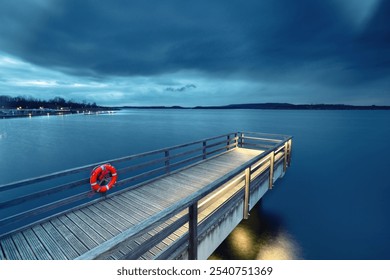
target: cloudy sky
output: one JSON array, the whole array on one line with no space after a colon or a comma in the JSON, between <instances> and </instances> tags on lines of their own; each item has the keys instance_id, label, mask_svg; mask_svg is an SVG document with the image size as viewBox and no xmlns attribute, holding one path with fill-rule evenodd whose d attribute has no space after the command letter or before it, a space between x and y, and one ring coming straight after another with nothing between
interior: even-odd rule
<instances>
[{"instance_id":1,"label":"cloudy sky","mask_svg":"<svg viewBox=\"0 0 390 280\"><path fill-rule=\"evenodd\" d=\"M85 100L102 105L222 105L236 103L286 102L298 104L307 103L339 103L359 105L390 105L390 1L382 0L213 0L188 1L184 0L106 0L102 1L82 0L0 0L0 95L25 95L45 99L57 96L78 101Z\"/></svg>"}]
</instances>

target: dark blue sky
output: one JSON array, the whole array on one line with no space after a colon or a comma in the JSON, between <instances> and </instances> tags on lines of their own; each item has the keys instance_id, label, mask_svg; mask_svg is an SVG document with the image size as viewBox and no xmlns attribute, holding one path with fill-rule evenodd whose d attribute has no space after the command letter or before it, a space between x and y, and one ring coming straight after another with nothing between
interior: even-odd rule
<instances>
[{"instance_id":1,"label":"dark blue sky","mask_svg":"<svg viewBox=\"0 0 390 280\"><path fill-rule=\"evenodd\" d=\"M340 103L360 105L390 105L390 1L376 0L256 0L234 1L224 0L204 1L167 0L163 1L124 1L38 0L23 1L1 0L0 8L0 95L29 95L39 98L50 98L58 96L78 101L85 100L104 105L222 105L234 103L274 102L305 103Z\"/></svg>"}]
</instances>

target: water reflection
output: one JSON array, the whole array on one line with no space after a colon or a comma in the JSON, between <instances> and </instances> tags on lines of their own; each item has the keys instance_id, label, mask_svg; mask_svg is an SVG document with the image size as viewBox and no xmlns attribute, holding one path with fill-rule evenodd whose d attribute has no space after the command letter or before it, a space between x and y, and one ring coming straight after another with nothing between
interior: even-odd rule
<instances>
[{"instance_id":1,"label":"water reflection","mask_svg":"<svg viewBox=\"0 0 390 280\"><path fill-rule=\"evenodd\" d=\"M278 216L268 212L263 209L260 201L252 210L249 220L243 220L223 242L210 257L209 259L217 259L266 260L286 260L301 259L299 246L296 243L293 238L287 231L283 229L283 220Z\"/></svg>"}]
</instances>

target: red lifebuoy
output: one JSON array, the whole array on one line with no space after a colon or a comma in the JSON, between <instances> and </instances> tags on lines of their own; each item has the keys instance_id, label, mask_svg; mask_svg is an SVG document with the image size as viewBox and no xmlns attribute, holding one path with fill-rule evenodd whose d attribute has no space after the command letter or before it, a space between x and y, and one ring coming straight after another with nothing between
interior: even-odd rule
<instances>
[{"instance_id":1,"label":"red lifebuoy","mask_svg":"<svg viewBox=\"0 0 390 280\"><path fill-rule=\"evenodd\" d=\"M92 170L90 180L91 187L94 191L103 193L106 192L113 187L117 180L117 172L115 168L111 165L107 163L96 167Z\"/></svg>"}]
</instances>

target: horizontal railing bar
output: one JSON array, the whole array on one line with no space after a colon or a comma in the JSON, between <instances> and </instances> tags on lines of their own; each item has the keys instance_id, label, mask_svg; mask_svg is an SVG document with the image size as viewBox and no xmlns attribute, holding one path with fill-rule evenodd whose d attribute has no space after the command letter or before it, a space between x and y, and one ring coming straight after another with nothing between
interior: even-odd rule
<instances>
[{"instance_id":1,"label":"horizontal railing bar","mask_svg":"<svg viewBox=\"0 0 390 280\"><path fill-rule=\"evenodd\" d=\"M214 140L219 138L226 137L229 135L233 135L236 133L227 133L229 134L225 134L213 137L200 140L195 141L190 143L179 145L168 148L162 149L163 150L172 150L180 148L185 147L192 145L197 144Z\"/></svg>"},{"instance_id":2,"label":"horizontal railing bar","mask_svg":"<svg viewBox=\"0 0 390 280\"><path fill-rule=\"evenodd\" d=\"M245 139L254 140L258 140L268 142L274 142L278 143L284 140L275 139L261 138L255 137L245 136L245 135L241 138Z\"/></svg>"},{"instance_id":3,"label":"horizontal railing bar","mask_svg":"<svg viewBox=\"0 0 390 280\"><path fill-rule=\"evenodd\" d=\"M61 191L67 190L82 185L87 184L89 183L89 179L81 179L83 180L76 181L71 183L65 184L55 187L41 191L19 197L6 201L0 203L0 209L1 209L13 206L22 203L26 201L30 201L41 197L57 193Z\"/></svg>"},{"instance_id":4,"label":"horizontal railing bar","mask_svg":"<svg viewBox=\"0 0 390 280\"><path fill-rule=\"evenodd\" d=\"M231 149L231 147L235 147L235 146L234 142L233 144L227 145L223 147L210 151L207 152L206 155L211 155L224 150L226 151L226 149Z\"/></svg>"},{"instance_id":5,"label":"horizontal railing bar","mask_svg":"<svg viewBox=\"0 0 390 280\"><path fill-rule=\"evenodd\" d=\"M201 147L202 148L197 148L192 150L183 152L179 154L177 154L166 157L165 156L161 158L150 161L136 165L128 167L118 170L118 174L120 175L121 174L126 173L140 169L150 166L160 163L164 162L190 154L194 153L198 151L202 151L203 148ZM169 165L172 166L172 164Z\"/></svg>"},{"instance_id":6,"label":"horizontal railing bar","mask_svg":"<svg viewBox=\"0 0 390 280\"><path fill-rule=\"evenodd\" d=\"M121 186L128 183L135 181L139 179L141 179L148 176L156 174L162 171L164 171L165 173L166 168L164 165L163 167L157 168L150 171L145 172L128 178L121 180L118 182L117 182L115 186Z\"/></svg>"},{"instance_id":7,"label":"horizontal railing bar","mask_svg":"<svg viewBox=\"0 0 390 280\"><path fill-rule=\"evenodd\" d=\"M237 185L242 183L245 177L245 174L238 175L238 178L230 180L226 186L221 186L222 189L220 190L217 189L214 195L214 192L210 194L212 196L210 197L206 197L206 199L200 203L198 209L199 209L199 213L211 205L216 201L222 197L224 195L230 191L230 184L231 186L234 182Z\"/></svg>"},{"instance_id":8,"label":"horizontal railing bar","mask_svg":"<svg viewBox=\"0 0 390 280\"><path fill-rule=\"evenodd\" d=\"M269 162L268 162L270 159L270 154L269 154L260 161L254 164L251 168L251 173L254 173L255 172L265 164L269 164Z\"/></svg>"},{"instance_id":9,"label":"horizontal railing bar","mask_svg":"<svg viewBox=\"0 0 390 280\"><path fill-rule=\"evenodd\" d=\"M1 220L0 221L0 226L2 226L14 223L20 220L35 216L55 209L59 207L67 205L75 202L85 198L88 198L91 193L91 191L87 191L89 192L85 192L62 199L55 202L51 203L20 213Z\"/></svg>"},{"instance_id":10,"label":"horizontal railing bar","mask_svg":"<svg viewBox=\"0 0 390 280\"><path fill-rule=\"evenodd\" d=\"M252 135L257 135L270 138L276 138L278 139L283 138L280 140L285 141L292 138L290 137L292 136L280 134L273 134L257 132L246 131L238 132L240 135L244 134L244 137L249 134Z\"/></svg>"},{"instance_id":11,"label":"horizontal railing bar","mask_svg":"<svg viewBox=\"0 0 390 280\"><path fill-rule=\"evenodd\" d=\"M0 188L0 192L1 192L13 189L31 184L37 183L48 180L60 177L67 175L80 173L80 172L88 170L89 170L96 165L89 165L79 168L69 169L64 171L52 173L48 175L41 176L15 182L9 184L1 185Z\"/></svg>"},{"instance_id":12,"label":"horizontal railing bar","mask_svg":"<svg viewBox=\"0 0 390 280\"><path fill-rule=\"evenodd\" d=\"M203 149L203 147L199 147L201 148L198 148L187 151L177 154L170 155L168 158L165 159L171 160L174 159L187 155L200 151L204 150Z\"/></svg>"},{"instance_id":13,"label":"horizontal railing bar","mask_svg":"<svg viewBox=\"0 0 390 280\"><path fill-rule=\"evenodd\" d=\"M251 176L255 175L262 167L263 169L258 175L257 173L255 179L259 176L266 172L269 172L267 171L270 167L270 153L269 156L265 159L267 160L262 160L260 164L253 168L252 166L251 171ZM283 158L281 157L277 157L275 154L274 166L276 167L280 162Z\"/></svg>"},{"instance_id":14,"label":"horizontal railing bar","mask_svg":"<svg viewBox=\"0 0 390 280\"><path fill-rule=\"evenodd\" d=\"M234 142L235 140L235 138L233 138L229 140L226 139L222 141L214 143L211 144L206 146L206 148L211 148L217 146L221 144L226 144L228 141L230 145L230 142ZM225 147L226 149L227 144Z\"/></svg>"},{"instance_id":15,"label":"horizontal railing bar","mask_svg":"<svg viewBox=\"0 0 390 280\"><path fill-rule=\"evenodd\" d=\"M133 171L147 167L152 166L159 163L165 162L170 157L164 157L157 159L153 160L143 163L127 167L121 169L117 171L118 175L119 175Z\"/></svg>"},{"instance_id":16,"label":"horizontal railing bar","mask_svg":"<svg viewBox=\"0 0 390 280\"><path fill-rule=\"evenodd\" d=\"M278 148L280 149L275 150L275 154L276 154L283 150L284 148L285 150L285 146L281 146L281 147Z\"/></svg>"}]
</instances>

